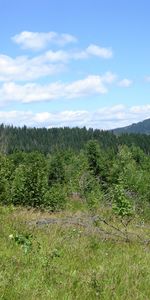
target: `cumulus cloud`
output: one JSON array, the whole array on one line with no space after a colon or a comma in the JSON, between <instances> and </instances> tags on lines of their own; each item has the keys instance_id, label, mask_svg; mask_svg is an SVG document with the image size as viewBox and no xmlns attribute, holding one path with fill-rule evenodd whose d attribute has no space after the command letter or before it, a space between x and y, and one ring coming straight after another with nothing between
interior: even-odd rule
<instances>
[{"instance_id":1,"label":"cumulus cloud","mask_svg":"<svg viewBox=\"0 0 150 300\"><path fill-rule=\"evenodd\" d=\"M68 34L60 34L56 32L36 32L24 31L12 37L12 41L19 45L23 48L25 49L36 50L40 50L45 48L50 44L55 44L61 46L63 46L69 43L72 43L77 42L77 38L75 36Z\"/></svg>"},{"instance_id":2,"label":"cumulus cloud","mask_svg":"<svg viewBox=\"0 0 150 300\"><path fill-rule=\"evenodd\" d=\"M25 49L36 50L40 50L45 48L50 45L54 44L58 46L63 46L69 43L73 43L77 42L77 38L75 36L68 34L61 34L54 32L46 32L48 33L42 32L34 32L24 31L12 37L12 41L19 45L23 48ZM107 59L112 57L113 53L111 48L100 47L100 46L94 44L90 44L85 50L79 51L72 51L74 52L67 55L71 58L78 59L80 59L87 58L91 56L95 56Z\"/></svg>"},{"instance_id":3,"label":"cumulus cloud","mask_svg":"<svg viewBox=\"0 0 150 300\"><path fill-rule=\"evenodd\" d=\"M47 76L53 75L63 71L65 67L61 60L63 60L65 55L62 53L58 52L53 55L47 54L31 58L26 57L28 56L19 56L15 58L5 55L0 55L0 81L25 81L32 80ZM55 60L55 64L53 63Z\"/></svg>"},{"instance_id":4,"label":"cumulus cloud","mask_svg":"<svg viewBox=\"0 0 150 300\"><path fill-rule=\"evenodd\" d=\"M106 48L93 44L91 44L86 48L82 50L73 49L65 50L59 49L55 51L51 49L38 55L30 57L26 55L22 56L12 57L4 54L0 54L0 81L32 81L44 77L51 76L66 70L66 66L72 61L75 61L83 59L88 59L94 57L102 58L107 59L112 57L112 52L111 48ZM76 42L77 38L69 34L59 34L55 32L34 32L24 31L12 37L12 40L23 47L29 49L42 49L49 45L54 44L60 47L66 44Z\"/></svg>"},{"instance_id":5,"label":"cumulus cloud","mask_svg":"<svg viewBox=\"0 0 150 300\"><path fill-rule=\"evenodd\" d=\"M113 54L111 48L105 48L97 46L98 45L91 44L86 50L87 54L96 56L105 58L108 59L106 58L111 58Z\"/></svg>"},{"instance_id":6,"label":"cumulus cloud","mask_svg":"<svg viewBox=\"0 0 150 300\"><path fill-rule=\"evenodd\" d=\"M71 60L86 59L90 58L92 56L96 56L106 58L110 58L110 51L104 48L101 48L95 45L91 45L86 49L82 51L68 51L60 50L54 51L50 50L45 52L40 55L35 56L31 58L27 56L20 56L13 58L7 55L0 55L0 81L25 81L37 79L43 77L50 76L64 71L66 66Z\"/></svg>"},{"instance_id":7,"label":"cumulus cloud","mask_svg":"<svg viewBox=\"0 0 150 300\"><path fill-rule=\"evenodd\" d=\"M17 101L25 103L36 102L48 101L65 98L67 99L83 97L92 95L97 94L102 94L107 93L108 89L108 85L112 83L115 79L115 75L111 73L107 73L101 76L99 75L90 75L83 79L75 81L71 83L54 82L49 84L42 84L34 83L18 84L14 82L5 82L0 88L0 99L2 99L3 103L11 101Z\"/></svg>"},{"instance_id":8,"label":"cumulus cloud","mask_svg":"<svg viewBox=\"0 0 150 300\"><path fill-rule=\"evenodd\" d=\"M90 45L86 48L83 50L71 52L73 53L71 55L72 59L80 60L78 59L87 59L94 56L101 58L106 59L112 58L113 54L112 50L110 49L112 48L107 48L101 47L97 45L93 44Z\"/></svg>"},{"instance_id":9,"label":"cumulus cloud","mask_svg":"<svg viewBox=\"0 0 150 300\"><path fill-rule=\"evenodd\" d=\"M116 78L114 74L108 72L108 73L105 74L101 76L97 75L90 75L84 79L76 81L70 84L66 85L65 92L66 90L66 98L74 98L79 97L88 96L92 94L103 94L107 93L108 89L107 84L111 84L115 79Z\"/></svg>"},{"instance_id":10,"label":"cumulus cloud","mask_svg":"<svg viewBox=\"0 0 150 300\"><path fill-rule=\"evenodd\" d=\"M126 78L118 82L118 85L121 87L127 88L131 86L133 82L133 81Z\"/></svg>"},{"instance_id":11,"label":"cumulus cloud","mask_svg":"<svg viewBox=\"0 0 150 300\"><path fill-rule=\"evenodd\" d=\"M48 112L43 112L35 113L31 111L10 111L8 112L4 111L0 111L0 118L2 123L9 124L13 124L17 126L24 126L22 125L42 127L44 126L48 128L51 127L61 127L68 126L72 127L77 126L81 127L85 126L88 128L90 127L102 129L112 129L118 127L126 126L132 123L135 123L143 120L149 117L150 113L150 105L134 106L128 107L121 104L110 107L103 107L93 112L85 110L72 111L63 111L54 113Z\"/></svg>"}]
</instances>

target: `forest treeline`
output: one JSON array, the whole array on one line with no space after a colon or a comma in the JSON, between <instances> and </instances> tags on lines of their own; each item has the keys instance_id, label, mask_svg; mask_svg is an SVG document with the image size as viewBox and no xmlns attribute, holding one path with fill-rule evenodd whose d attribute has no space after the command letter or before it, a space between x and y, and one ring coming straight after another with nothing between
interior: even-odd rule
<instances>
[{"instance_id":1,"label":"forest treeline","mask_svg":"<svg viewBox=\"0 0 150 300\"><path fill-rule=\"evenodd\" d=\"M97 140L100 145L103 149L108 149L116 153L119 146L122 145L126 145L130 147L134 145L140 147L147 155L150 151L150 135L140 134L131 134L125 133L121 135L117 136L111 131L105 131L91 128L87 129L85 127L81 128L76 127L72 128L67 127L61 128L27 128L26 126L22 127L4 126L2 123L0 126L0 152L7 154L10 154L16 151L22 151L27 152L38 151L44 154L53 153L57 150L61 149L62 150L72 149L73 151L78 152L83 149L86 143L90 140Z\"/></svg>"}]
</instances>

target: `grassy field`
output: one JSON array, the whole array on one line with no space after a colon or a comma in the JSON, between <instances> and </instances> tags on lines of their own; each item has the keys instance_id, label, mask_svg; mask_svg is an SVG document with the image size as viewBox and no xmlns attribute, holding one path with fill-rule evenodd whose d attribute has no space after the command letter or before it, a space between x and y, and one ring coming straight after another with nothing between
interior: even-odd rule
<instances>
[{"instance_id":1,"label":"grassy field","mask_svg":"<svg viewBox=\"0 0 150 300\"><path fill-rule=\"evenodd\" d=\"M66 211L62 213L51 214L19 208L7 207L0 207L0 299L10 300L55 299L73 300L74 299L103 299L128 300L132 299L137 300L150 300L150 247L149 243L144 243L144 239L148 239L150 224L145 224L141 227L141 221L136 219L130 227L129 231L133 231L143 237L143 243L134 238L127 242L123 239L115 237L113 239L113 227L110 226L112 235L106 235L107 225L103 223L104 234L94 230L94 224L92 228L73 223L59 223L41 226L34 225L34 220L39 220L45 218L61 219L64 218L86 220L87 216L87 212L82 211ZM116 228L120 228L120 224L115 219L111 219L111 214L102 209L98 212L101 216L106 218ZM102 225L96 224L96 228ZM30 221L33 221L32 226Z\"/></svg>"}]
</instances>

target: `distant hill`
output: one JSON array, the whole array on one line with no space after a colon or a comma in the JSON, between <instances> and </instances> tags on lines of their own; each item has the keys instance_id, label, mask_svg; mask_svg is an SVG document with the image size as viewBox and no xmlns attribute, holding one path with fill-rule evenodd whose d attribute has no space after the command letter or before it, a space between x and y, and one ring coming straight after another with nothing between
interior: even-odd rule
<instances>
[{"instance_id":1,"label":"distant hill","mask_svg":"<svg viewBox=\"0 0 150 300\"><path fill-rule=\"evenodd\" d=\"M148 119L147 119L143 121L136 123L133 124L125 127L113 129L113 133L117 134L128 133L134 133L145 134L150 135L150 118Z\"/></svg>"}]
</instances>

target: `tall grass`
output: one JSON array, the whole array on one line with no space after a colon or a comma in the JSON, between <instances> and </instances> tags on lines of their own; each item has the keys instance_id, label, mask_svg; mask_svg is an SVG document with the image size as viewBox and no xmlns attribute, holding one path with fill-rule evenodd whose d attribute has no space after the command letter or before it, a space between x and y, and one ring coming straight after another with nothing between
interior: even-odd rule
<instances>
[{"instance_id":1,"label":"tall grass","mask_svg":"<svg viewBox=\"0 0 150 300\"><path fill-rule=\"evenodd\" d=\"M15 209L12 207L0 207L0 299L10 300L55 299L59 299L70 300L79 299L83 300L102 299L128 300L132 299L137 300L150 300L150 246L136 242L131 242L127 243L108 239L104 239L98 234L86 231L81 226L73 225L61 225L55 224L41 227L33 226L29 226L27 221L42 218L48 215L22 209ZM56 214L50 217L62 217L62 215ZM76 213L69 213L70 216ZM63 215L68 214L65 211Z\"/></svg>"}]
</instances>

